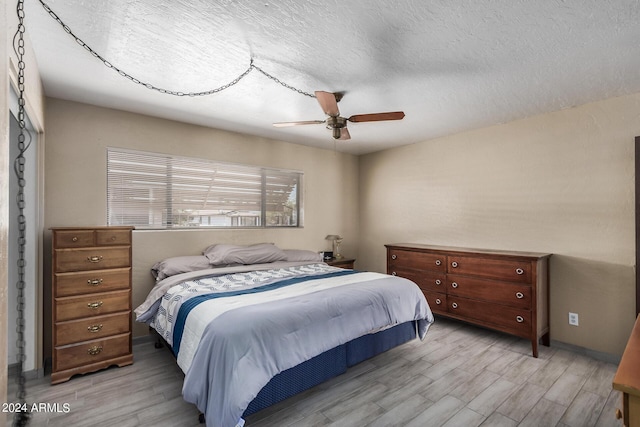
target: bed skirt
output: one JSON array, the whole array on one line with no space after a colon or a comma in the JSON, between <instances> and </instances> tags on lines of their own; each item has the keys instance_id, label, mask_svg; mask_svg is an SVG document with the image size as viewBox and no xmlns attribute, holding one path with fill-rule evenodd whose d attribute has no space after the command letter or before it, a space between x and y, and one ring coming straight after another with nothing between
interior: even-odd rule
<instances>
[{"instance_id":1,"label":"bed skirt","mask_svg":"<svg viewBox=\"0 0 640 427\"><path fill-rule=\"evenodd\" d=\"M411 321L373 334L366 335L334 348L274 376L249 405L243 415L245 417L273 405L345 372L348 368L417 337L415 322Z\"/></svg>"}]
</instances>

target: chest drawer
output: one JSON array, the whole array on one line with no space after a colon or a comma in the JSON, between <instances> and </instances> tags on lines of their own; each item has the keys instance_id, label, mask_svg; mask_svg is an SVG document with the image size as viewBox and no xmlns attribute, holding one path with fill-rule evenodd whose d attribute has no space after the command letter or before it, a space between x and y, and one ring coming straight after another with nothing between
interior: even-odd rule
<instances>
[{"instance_id":1,"label":"chest drawer","mask_svg":"<svg viewBox=\"0 0 640 427\"><path fill-rule=\"evenodd\" d=\"M53 369L57 371L61 371L104 361L118 357L127 355L131 353L131 349L130 332L117 336L89 341L67 346L54 348L54 364Z\"/></svg>"},{"instance_id":2,"label":"chest drawer","mask_svg":"<svg viewBox=\"0 0 640 427\"><path fill-rule=\"evenodd\" d=\"M80 272L60 273L54 275L54 296L59 297L110 291L122 289L129 289L130 285L130 267L110 270L100 270L85 272Z\"/></svg>"},{"instance_id":3,"label":"chest drawer","mask_svg":"<svg viewBox=\"0 0 640 427\"><path fill-rule=\"evenodd\" d=\"M130 310L130 291L121 291L105 293L98 293L87 296L59 298L56 300L54 318L56 322L71 320Z\"/></svg>"},{"instance_id":4,"label":"chest drawer","mask_svg":"<svg viewBox=\"0 0 640 427\"><path fill-rule=\"evenodd\" d=\"M99 229L95 231L96 244L101 246L118 245L131 245L131 234L128 230L114 229Z\"/></svg>"},{"instance_id":5,"label":"chest drawer","mask_svg":"<svg viewBox=\"0 0 640 427\"><path fill-rule=\"evenodd\" d=\"M532 304L531 295L532 290L530 285L512 283L459 275L447 275L446 284L447 293L452 296L459 296L497 303L529 310Z\"/></svg>"},{"instance_id":6,"label":"chest drawer","mask_svg":"<svg viewBox=\"0 0 640 427\"><path fill-rule=\"evenodd\" d=\"M129 247L95 247L91 248L71 249L57 249L55 252L55 268L57 272L62 272L92 270L126 267L130 265L130 251Z\"/></svg>"},{"instance_id":7,"label":"chest drawer","mask_svg":"<svg viewBox=\"0 0 640 427\"><path fill-rule=\"evenodd\" d=\"M55 248L73 248L93 246L95 245L94 240L94 230L67 230L54 233L53 239L54 239L53 243Z\"/></svg>"},{"instance_id":8,"label":"chest drawer","mask_svg":"<svg viewBox=\"0 0 640 427\"><path fill-rule=\"evenodd\" d=\"M54 329L54 339L56 347L74 343L92 340L99 338L120 334L129 331L131 314L129 311L123 313L98 316L64 322L56 323Z\"/></svg>"},{"instance_id":9,"label":"chest drawer","mask_svg":"<svg viewBox=\"0 0 640 427\"><path fill-rule=\"evenodd\" d=\"M406 251L395 249L390 249L388 255L388 266L392 269L399 268L410 269L425 269L446 272L446 257L438 254L427 253L411 251Z\"/></svg>"},{"instance_id":10,"label":"chest drawer","mask_svg":"<svg viewBox=\"0 0 640 427\"><path fill-rule=\"evenodd\" d=\"M523 283L530 283L532 279L531 263L527 261L521 261L510 259L502 259L453 255L448 257L447 272L453 274L473 275L501 280L511 281Z\"/></svg>"}]
</instances>

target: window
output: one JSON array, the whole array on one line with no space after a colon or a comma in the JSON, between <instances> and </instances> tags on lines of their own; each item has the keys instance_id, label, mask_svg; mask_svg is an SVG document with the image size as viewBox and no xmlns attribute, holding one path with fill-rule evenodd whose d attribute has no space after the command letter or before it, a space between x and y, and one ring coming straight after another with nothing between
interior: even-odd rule
<instances>
[{"instance_id":1,"label":"window","mask_svg":"<svg viewBox=\"0 0 640 427\"><path fill-rule=\"evenodd\" d=\"M107 153L107 213L109 225L133 225L139 228L159 229L172 228L206 227L302 227L301 193L302 172L272 169L262 167L216 162L200 159L108 148Z\"/></svg>"}]
</instances>

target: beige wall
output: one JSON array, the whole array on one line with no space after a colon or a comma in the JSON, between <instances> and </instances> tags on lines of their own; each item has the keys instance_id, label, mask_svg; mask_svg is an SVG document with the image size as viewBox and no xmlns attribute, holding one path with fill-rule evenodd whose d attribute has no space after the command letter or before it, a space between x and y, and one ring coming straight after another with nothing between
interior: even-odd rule
<instances>
[{"instance_id":1,"label":"beige wall","mask_svg":"<svg viewBox=\"0 0 640 427\"><path fill-rule=\"evenodd\" d=\"M141 303L154 282L148 270L157 261L170 256L200 253L209 244L220 242L242 244L261 242L272 242L283 248L321 250L330 248L324 238L328 234L341 234L344 238L343 253L357 256L358 229L357 225L358 163L357 157L336 152L255 137L55 99L47 99L47 147L45 165L45 229L54 226L89 226L106 224L106 147L118 147L249 164L298 170L304 172L304 228L293 229L195 230L177 231L134 231L133 262L134 307ZM147 334L147 329L142 325L136 325L135 335ZM50 245L50 232L45 231L46 241Z\"/></svg>"},{"instance_id":2,"label":"beige wall","mask_svg":"<svg viewBox=\"0 0 640 427\"><path fill-rule=\"evenodd\" d=\"M360 268L385 271L385 243L414 242L469 247L532 251L553 253L550 269L550 307L551 339L617 356L622 354L635 318L634 137L640 135L640 94L603 101L510 123L472 131L360 157ZM568 325L568 311L579 313L579 327Z\"/></svg>"}]
</instances>

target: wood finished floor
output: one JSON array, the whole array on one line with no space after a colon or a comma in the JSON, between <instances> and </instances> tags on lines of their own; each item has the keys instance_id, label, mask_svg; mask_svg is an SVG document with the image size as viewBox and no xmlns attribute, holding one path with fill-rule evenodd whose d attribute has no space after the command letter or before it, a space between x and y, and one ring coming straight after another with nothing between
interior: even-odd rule
<instances>
[{"instance_id":1,"label":"wood finished floor","mask_svg":"<svg viewBox=\"0 0 640 427\"><path fill-rule=\"evenodd\" d=\"M617 366L566 350L541 346L538 359L530 356L531 347L528 341L443 319L437 319L424 342L415 340L355 366L342 375L303 393L248 417L246 427L319 426L390 426L417 427L436 426L459 427L488 426L599 426L621 426L614 416L620 397L610 388ZM182 374L167 349L156 350L151 342L134 345L134 365L76 377L67 383L51 386L48 377L28 381L28 402L70 404L69 413L35 413L31 421L31 426L118 426L199 426L196 408L181 398ZM9 387L9 397L16 395L13 383Z\"/></svg>"}]
</instances>

